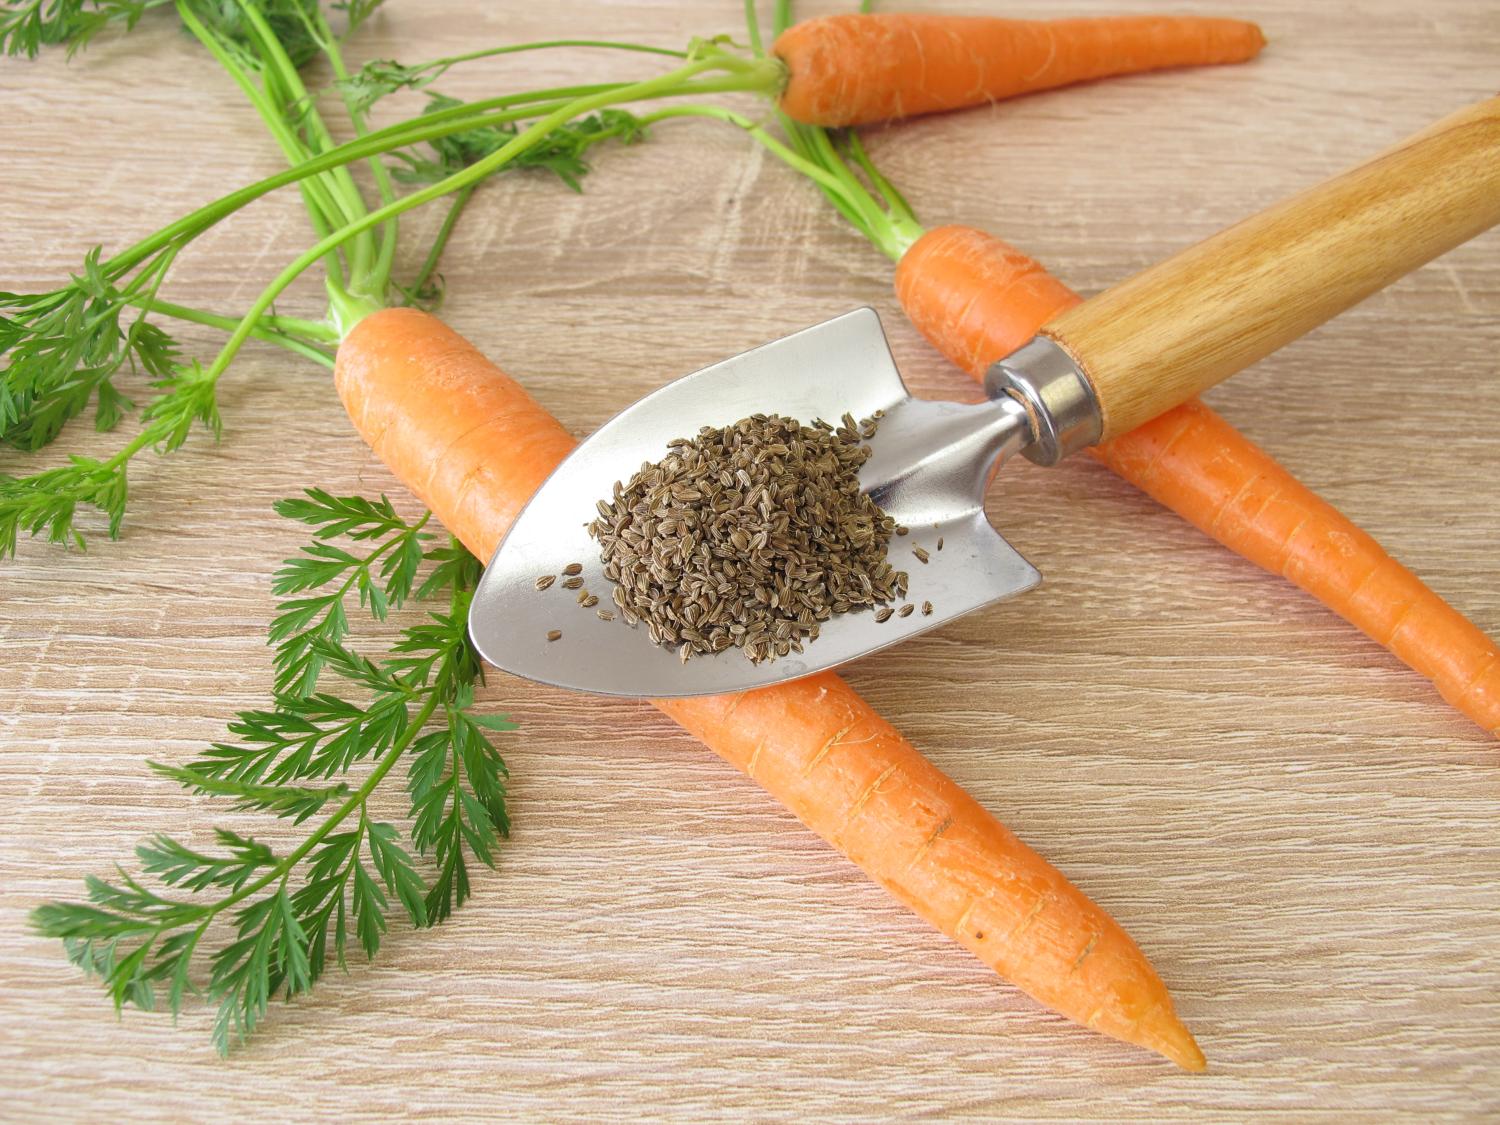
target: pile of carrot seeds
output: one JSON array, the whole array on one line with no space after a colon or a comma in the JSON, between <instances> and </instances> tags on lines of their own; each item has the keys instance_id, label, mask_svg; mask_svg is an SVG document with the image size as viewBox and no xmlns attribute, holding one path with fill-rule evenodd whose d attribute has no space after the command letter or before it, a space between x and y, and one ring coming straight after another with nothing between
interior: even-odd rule
<instances>
[{"instance_id":1,"label":"pile of carrot seeds","mask_svg":"<svg viewBox=\"0 0 1500 1125\"><path fill-rule=\"evenodd\" d=\"M859 471L868 458L880 416L858 421L846 413L837 427L819 419L809 425L775 414L757 414L724 427L703 427L695 437L670 441L668 455L613 486L611 498L599 501L589 532L600 544L604 577L613 583L613 608L596 611L607 621L620 617L628 626L644 623L652 643L677 649L683 661L737 647L754 663L801 652L832 616L862 609L873 610L879 621L913 612L912 605L894 606L906 595L909 575L886 560L892 535L907 533L860 488Z\"/></svg>"}]
</instances>

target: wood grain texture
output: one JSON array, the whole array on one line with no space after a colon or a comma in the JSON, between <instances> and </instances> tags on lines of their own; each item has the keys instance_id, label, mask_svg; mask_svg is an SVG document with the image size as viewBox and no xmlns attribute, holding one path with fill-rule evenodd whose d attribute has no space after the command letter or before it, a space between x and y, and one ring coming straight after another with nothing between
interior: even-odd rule
<instances>
[{"instance_id":1,"label":"wood grain texture","mask_svg":"<svg viewBox=\"0 0 1500 1125\"><path fill-rule=\"evenodd\" d=\"M1500 223L1500 96L1459 110L1389 150L1244 220L1056 317L1043 331L1062 345L1087 374L1103 415L1102 441L1127 433L1258 361L1414 269Z\"/></svg>"},{"instance_id":2,"label":"wood grain texture","mask_svg":"<svg viewBox=\"0 0 1500 1125\"><path fill-rule=\"evenodd\" d=\"M993 492L993 515L1049 578L1042 590L852 667L850 680L943 768L1117 917L1153 959L1211 1060L1200 1078L1046 1015L900 908L753 786L649 710L496 679L483 697L524 724L506 743L518 823L501 871L478 879L475 900L436 932L394 931L378 962L329 979L227 1063L211 1054L208 1012L111 1018L106 1001L23 921L37 902L68 895L154 830L203 841L214 820L264 831L260 818L216 816L144 770L143 759L184 760L266 693L270 573L301 539L269 506L304 485L371 492L395 486L350 430L324 372L259 348L223 384L226 439L141 465L125 537L79 555L30 544L0 575L0 797L11 814L0 842L0 1117L215 1121L235 1118L810 1119L909 1118L1176 1120L1481 1120L1500 1113L1500 766L1495 745L1443 706L1426 684L1298 592L1236 559L1092 464L1006 473ZM1242 69L1137 76L874 132L874 154L928 222L966 221L1011 239L1088 294L1494 91L1500 9L1470 0L1162 2L1150 6L1258 18L1271 40L1264 58ZM821 197L726 130L698 121L662 128L647 146L600 153L585 197L517 179L481 191L446 263L449 321L502 362L578 435L665 379L864 302L880 310L904 373L926 395L974 394L899 317L887 264L839 223ZM1490 632L1500 631L1500 237L1492 232L1445 256L1211 393L1209 400ZM116 246L278 164L275 151L209 59L160 23L75 60L0 61L6 156L0 205L0 288L49 288L103 237ZM738 4L556 2L542 7L393 0L359 50L409 59L570 32L672 43L738 27ZM261 202L183 259L174 292L234 309L310 239L293 195ZM650 59L517 56L445 79L453 94L652 70ZM317 315L316 285L282 301L282 312ZM1118 11L1117 1L1078 0L1069 13Z\"/></svg>"}]
</instances>

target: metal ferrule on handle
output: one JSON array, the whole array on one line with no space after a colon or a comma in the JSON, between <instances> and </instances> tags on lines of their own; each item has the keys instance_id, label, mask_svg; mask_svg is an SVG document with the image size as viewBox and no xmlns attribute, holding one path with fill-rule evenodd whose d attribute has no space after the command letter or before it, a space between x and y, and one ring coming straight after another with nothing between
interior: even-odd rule
<instances>
[{"instance_id":1,"label":"metal ferrule on handle","mask_svg":"<svg viewBox=\"0 0 1500 1125\"><path fill-rule=\"evenodd\" d=\"M991 400L1007 394L1025 407L1033 439L1022 451L1027 458L1040 465L1053 466L1063 458L1100 441L1103 421L1096 395L1085 374L1066 351L1048 337L1038 336L1010 355L995 363L986 374L985 385Z\"/></svg>"}]
</instances>

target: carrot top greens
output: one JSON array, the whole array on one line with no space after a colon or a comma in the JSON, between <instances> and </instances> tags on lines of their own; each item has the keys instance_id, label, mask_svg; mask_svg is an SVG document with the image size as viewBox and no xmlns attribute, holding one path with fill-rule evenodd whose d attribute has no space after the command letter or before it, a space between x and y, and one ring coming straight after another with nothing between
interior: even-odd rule
<instances>
[{"instance_id":1,"label":"carrot top greens","mask_svg":"<svg viewBox=\"0 0 1500 1125\"><path fill-rule=\"evenodd\" d=\"M43 46L66 45L70 56L108 28L122 25L127 30L134 28L141 17L153 9L171 7L176 0L22 0L0 7L0 49L8 54L34 56ZM318 10L318 0L260 0L254 6L294 64L300 68L319 54L321 48L308 25L308 18ZM245 63L253 66L257 58L243 5L234 0L196 0L190 5L196 17L216 32L230 50L243 51ZM329 6L344 16L351 31L381 4L384 0L337 0Z\"/></svg>"},{"instance_id":2,"label":"carrot top greens","mask_svg":"<svg viewBox=\"0 0 1500 1125\"><path fill-rule=\"evenodd\" d=\"M254 337L331 368L334 348L356 322L386 305L440 300L439 260L465 204L488 177L517 168L542 169L577 191L594 144L642 140L646 123L619 103L730 90L774 90L781 68L717 42L694 42L685 52L584 39L513 45L407 66L381 59L352 71L344 59L344 38L378 7L378 0L330 4L337 30L316 0L0 0L0 49L27 56L52 43L75 51L112 24L128 30L153 9L168 8L250 101L289 165L285 170L233 191L112 255L95 246L70 281L47 294L0 293L0 441L22 456L48 447L91 405L96 429L112 430L134 416L135 431L110 457L79 456L25 476L0 475L0 558L15 552L21 532L83 547L79 511L98 508L114 537L125 519L130 461L147 448L170 453L198 427L220 433L216 386L244 344ZM39 932L63 939L71 959L103 981L115 1004L179 1011L190 994L217 1007L213 1039L222 1052L255 1029L275 995L300 995L357 946L373 958L394 911L421 927L443 920L468 897L473 864L492 866L509 825L504 764L493 737L514 724L473 709L481 668L466 632L467 608L481 567L456 540L435 538L426 513L408 520L389 503L310 490L276 509L311 529L312 541L274 575L273 692L269 706L239 714L223 740L187 763L153 767L190 791L306 826L287 849L220 827L211 848L159 836L136 849L139 873L88 880L86 902L47 904L33 914ZM269 192L295 185L304 202L313 244L272 279L246 310L231 314L170 300L165 284L175 263L197 238ZM431 88L454 65L544 47L625 49L669 57L675 65L654 78L517 92L462 103ZM413 277L396 275L400 216L442 198L449 208ZM321 270L328 301L326 317L314 319L279 314L274 303L289 283L311 268ZM228 338L212 358L192 358L163 325L173 320L221 330ZM372 105L403 89L425 93L425 111L377 130L367 122ZM368 658L354 639L359 615L405 622L384 657ZM407 791L405 828L379 819L394 777ZM299 69L321 55L334 75L328 89L309 89ZM338 142L323 103L337 102L348 139ZM367 200L349 166L366 162L375 197ZM439 609L416 615L406 603L436 599Z\"/></svg>"},{"instance_id":3,"label":"carrot top greens","mask_svg":"<svg viewBox=\"0 0 1500 1125\"><path fill-rule=\"evenodd\" d=\"M44 904L32 917L41 933L64 939L71 959L102 979L115 1004L179 1011L187 995L203 995L218 1008L212 1036L221 1053L254 1030L278 992L289 998L310 989L331 962L343 968L353 943L374 958L394 908L419 927L440 923L469 896L471 863L494 866L500 839L509 833L504 762L491 737L515 727L508 719L472 712L479 665L466 633L467 608L480 566L464 549L424 531L428 516L406 521L388 503L309 490L303 498L280 502L277 511L314 529L315 540L276 574L273 588L284 597L272 626L278 691L270 708L241 713L228 729L231 736L184 765L152 767L192 792L228 799L236 810L261 810L311 829L285 853L231 829L215 829L216 848L206 850L160 835L136 848L137 864L162 890L121 869L113 880L89 878L87 902ZM387 658L373 662L347 644L351 602L380 619L411 597L446 599L446 608L404 628ZM403 765L410 812L406 830L378 819L372 797L398 765ZM434 876L421 875L412 850L432 857ZM206 983L193 975L195 955L209 959ZM209 929L221 916L232 924L228 941Z\"/></svg>"},{"instance_id":4,"label":"carrot top greens","mask_svg":"<svg viewBox=\"0 0 1500 1125\"><path fill-rule=\"evenodd\" d=\"M136 405L116 380L136 376L148 394L136 433L111 457L74 457L59 467L20 477L0 475L0 557L14 553L20 533L81 545L80 508L103 511L111 537L121 529L128 494L127 465L143 449L175 450L197 424L220 433L215 387L247 340L254 337L331 366L330 349L357 320L388 303L436 300L435 268L458 215L478 185L498 172L527 167L550 170L576 189L588 148L611 139L630 144L644 136L642 124L619 103L733 90L775 90L783 77L779 62L743 56L719 41L696 41L685 52L592 40L521 44L408 66L380 60L352 73L344 60L343 37L378 6L373 2L332 5L345 21L339 33L314 0L174 0L172 6L183 27L218 61L254 107L289 164L288 170L223 196L109 258L97 247L71 282L47 294L0 294L0 442L30 452L44 447L92 403L96 428L113 429ZM166 300L161 289L176 259L196 238L264 194L294 183L301 194L316 243L280 272L242 314L231 315ZM646 81L589 84L504 95L466 103L433 94L425 113L380 129L369 129L368 110L378 99L398 90L427 87L452 66L500 54L561 45L613 48L673 57L680 65ZM33 53L43 44L64 43L74 50L114 22L129 27L164 0L46 2L0 3L0 46L13 53ZM394 277L399 217L417 206L448 197L450 212L415 279ZM337 144L319 103L298 72L309 47L327 60L352 140ZM321 265L329 307L322 321L277 315L273 305L292 280ZM194 322L228 332L224 346L207 362L187 357L161 324L162 317ZM369 166L377 198L366 201L348 166L364 160ZM398 181L415 189L399 196Z\"/></svg>"}]
</instances>

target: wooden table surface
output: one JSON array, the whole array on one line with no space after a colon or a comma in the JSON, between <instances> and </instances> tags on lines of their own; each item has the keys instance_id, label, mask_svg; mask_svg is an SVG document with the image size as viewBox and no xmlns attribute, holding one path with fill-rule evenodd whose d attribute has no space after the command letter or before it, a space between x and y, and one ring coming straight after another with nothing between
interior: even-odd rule
<instances>
[{"instance_id":1,"label":"wooden table surface","mask_svg":"<svg viewBox=\"0 0 1500 1125\"><path fill-rule=\"evenodd\" d=\"M113 1018L105 998L24 922L36 903L72 895L155 830L202 841L215 821L248 825L148 774L145 759L185 760L266 695L269 574L302 540L269 506L305 486L407 497L354 436L322 370L257 347L222 384L226 438L139 463L124 538L72 554L31 542L0 573L0 802L0 1117L128 1120L334 1117L727 1118L1478 1119L1500 1113L1500 759L1493 744L1390 656L1288 585L1250 567L1092 464L1008 473L994 492L994 517L1049 577L1043 589L849 668L849 679L939 765L1116 916L1153 959L1212 1064L1198 1077L1047 1014L908 913L753 785L645 706L595 701L496 677L481 698L523 724L502 743L513 774L514 837L459 916L431 933L396 926L376 964L333 974L226 1062L212 1054L208 1011ZM1485 0L1157 2L1260 19L1272 43L1261 61L1241 68L1129 78L874 132L870 147L928 222L965 221L1005 235L1086 294L1497 89L1500 9ZM909 381L929 396L972 393L900 317L887 265L802 181L719 125L664 125L647 145L598 153L585 196L515 176L480 193L445 263L450 321L498 359L580 436L662 380L863 303L878 308ZM1211 394L1212 402L1489 632L1500 632L1500 231L1455 251ZM1 61L0 289L50 289L96 241L117 248L230 187L276 169L277 154L215 65L166 19L74 60ZM739 28L737 3L481 4L395 0L357 41L360 56L430 57L497 42L584 33L663 43ZM171 291L236 310L309 239L294 195L260 203L184 257ZM520 56L453 74L443 87L462 96L577 77L649 73L649 57ZM1035 15L1038 4L953 2L950 7ZM317 287L304 286L282 308L318 316ZM1119 10L1118 0L1078 0L1069 12ZM102 451L120 439L83 434L72 447ZM5 451L0 472L31 464Z\"/></svg>"}]
</instances>

